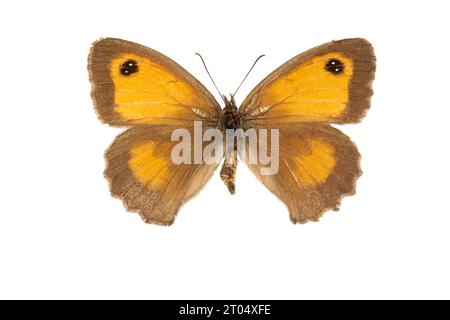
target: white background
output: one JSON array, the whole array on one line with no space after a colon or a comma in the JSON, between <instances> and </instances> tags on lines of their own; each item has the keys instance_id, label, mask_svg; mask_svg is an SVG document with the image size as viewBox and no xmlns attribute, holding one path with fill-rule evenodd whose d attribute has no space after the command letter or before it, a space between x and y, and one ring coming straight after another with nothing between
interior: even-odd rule
<instances>
[{"instance_id":1,"label":"white background","mask_svg":"<svg viewBox=\"0 0 450 320\"><path fill-rule=\"evenodd\" d=\"M128 1L18 1L1 3L0 36L0 136L2 148L0 162L0 298L319 298L450 298L450 284L449 133L450 48L448 34L449 26L447 1L379 1L371 3L359 1L179 1ZM237 96L239 102L270 71L296 54L330 40L363 36L374 44L378 61L372 108L363 122L342 128L357 144L363 156L362 165L365 174L359 179L356 196L344 199L340 213L327 213L318 224L292 225L283 204L261 185L242 164L238 169L237 194L231 197L216 174L199 196L183 207L174 225L168 228L144 224L136 214L127 213L119 200L112 198L102 174L104 167L103 152L120 131L99 123L92 106L87 69L87 56L92 42L107 35L137 42L161 51L181 64L209 88L213 89L195 52L202 52L220 88L227 93L233 91L256 57L263 53L267 55L257 66Z\"/></svg>"}]
</instances>

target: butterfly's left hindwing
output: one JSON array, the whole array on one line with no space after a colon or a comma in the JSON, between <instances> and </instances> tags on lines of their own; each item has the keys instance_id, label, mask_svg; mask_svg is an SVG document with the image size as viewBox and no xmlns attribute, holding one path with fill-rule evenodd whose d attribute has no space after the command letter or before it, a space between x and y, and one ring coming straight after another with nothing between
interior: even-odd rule
<instances>
[{"instance_id":1,"label":"butterfly's left hindwing","mask_svg":"<svg viewBox=\"0 0 450 320\"><path fill-rule=\"evenodd\" d=\"M107 163L105 175L109 182L112 195L122 199L128 210L138 212L146 222L164 225L172 224L180 207L197 193L207 182L216 168L218 164L175 164L171 158L172 149L178 142L171 141L172 129L166 126L152 126L142 125L129 129L117 137L105 154ZM194 154L192 149L190 154Z\"/></svg>"}]
</instances>

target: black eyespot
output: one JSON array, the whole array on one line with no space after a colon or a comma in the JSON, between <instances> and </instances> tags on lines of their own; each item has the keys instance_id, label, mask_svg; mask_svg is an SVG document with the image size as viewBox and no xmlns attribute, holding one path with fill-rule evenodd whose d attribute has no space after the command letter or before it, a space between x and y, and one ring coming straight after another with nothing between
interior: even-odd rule
<instances>
[{"instance_id":1,"label":"black eyespot","mask_svg":"<svg viewBox=\"0 0 450 320\"><path fill-rule=\"evenodd\" d=\"M333 74L339 74L343 72L345 67L343 63L339 60L334 58L332 58L328 60L325 65L325 70L332 73Z\"/></svg>"},{"instance_id":2,"label":"black eyespot","mask_svg":"<svg viewBox=\"0 0 450 320\"><path fill-rule=\"evenodd\" d=\"M120 73L125 76L128 76L134 73L138 72L139 69L136 61L130 59L123 63L120 67Z\"/></svg>"}]
</instances>

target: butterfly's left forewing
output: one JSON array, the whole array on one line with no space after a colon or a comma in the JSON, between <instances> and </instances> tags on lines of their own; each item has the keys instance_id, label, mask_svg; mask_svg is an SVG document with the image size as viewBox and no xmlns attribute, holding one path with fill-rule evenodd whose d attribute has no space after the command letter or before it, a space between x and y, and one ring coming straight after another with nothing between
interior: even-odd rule
<instances>
[{"instance_id":1,"label":"butterfly's left forewing","mask_svg":"<svg viewBox=\"0 0 450 320\"><path fill-rule=\"evenodd\" d=\"M93 43L89 57L88 66L92 88L92 96L97 114L102 121L115 126L128 126L137 124L192 125L192 121L203 121L207 125L215 126L222 111L217 102L204 86L184 69L172 60L156 51L138 44L119 39L106 38Z\"/></svg>"}]
</instances>

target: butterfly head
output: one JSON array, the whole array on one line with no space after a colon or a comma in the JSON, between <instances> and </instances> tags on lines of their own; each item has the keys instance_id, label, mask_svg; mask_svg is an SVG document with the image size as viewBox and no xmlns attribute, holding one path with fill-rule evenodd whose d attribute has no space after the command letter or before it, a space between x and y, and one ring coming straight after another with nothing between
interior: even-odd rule
<instances>
[{"instance_id":1,"label":"butterfly head","mask_svg":"<svg viewBox=\"0 0 450 320\"><path fill-rule=\"evenodd\" d=\"M237 111L237 105L233 94L230 94L230 95L229 99L226 95L222 95L222 98L225 104L225 106L224 111L228 109L236 109Z\"/></svg>"}]
</instances>

